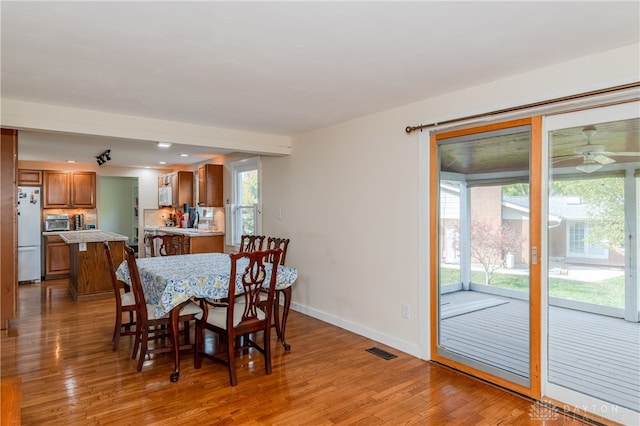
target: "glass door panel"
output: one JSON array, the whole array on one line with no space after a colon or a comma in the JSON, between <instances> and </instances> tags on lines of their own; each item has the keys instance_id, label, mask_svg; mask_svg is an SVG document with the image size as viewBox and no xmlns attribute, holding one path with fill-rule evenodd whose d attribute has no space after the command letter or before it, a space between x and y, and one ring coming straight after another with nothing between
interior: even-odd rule
<instances>
[{"instance_id":1,"label":"glass door panel","mask_svg":"<svg viewBox=\"0 0 640 426\"><path fill-rule=\"evenodd\" d=\"M640 167L640 123L638 103L550 117L547 122L548 153L547 236L546 358L545 395L596 415L626 424L634 424L630 419L640 420L640 325L638 321L639 292L638 287L638 261L640 254L638 242L638 202Z\"/></svg>"},{"instance_id":2,"label":"glass door panel","mask_svg":"<svg viewBox=\"0 0 640 426\"><path fill-rule=\"evenodd\" d=\"M530 181L532 136L532 126L529 120L518 121L437 135L432 138L432 198L438 206L438 233L435 263L438 267L432 296L437 300L434 315L437 326L437 340L431 344L436 360L529 395L532 387L530 262L532 202Z\"/></svg>"}]
</instances>

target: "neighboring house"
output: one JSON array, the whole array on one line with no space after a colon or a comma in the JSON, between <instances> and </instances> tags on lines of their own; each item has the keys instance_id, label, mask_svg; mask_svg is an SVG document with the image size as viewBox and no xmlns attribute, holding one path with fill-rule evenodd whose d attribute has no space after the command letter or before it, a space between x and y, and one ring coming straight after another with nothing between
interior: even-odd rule
<instances>
[{"instance_id":1,"label":"neighboring house","mask_svg":"<svg viewBox=\"0 0 640 426\"><path fill-rule=\"evenodd\" d=\"M587 264L593 266L624 267L624 250L608 249L604 243L600 245L589 242L588 206L582 202L579 196L553 196L549 198L548 240L550 267L563 267L567 264ZM509 218L512 212L518 209L528 212L529 197L514 197L504 196L503 201L503 219Z\"/></svg>"},{"instance_id":2,"label":"neighboring house","mask_svg":"<svg viewBox=\"0 0 640 426\"><path fill-rule=\"evenodd\" d=\"M581 202L580 197L570 196L551 196L549 200L548 228L550 268L565 268L567 264L587 264L593 266L624 267L624 251L607 249L604 244L599 246L588 242L589 228L587 206ZM528 264L529 228L529 196L503 196L501 186L471 188L471 200L475 217L496 227L504 227L520 237L519 249L509 251L513 256L513 265L505 252L506 267L515 267ZM459 263L460 259L459 247L460 205L459 188L454 184L443 182L441 186L441 207L440 211L441 233L445 238L440 243L443 263Z\"/></svg>"}]
</instances>

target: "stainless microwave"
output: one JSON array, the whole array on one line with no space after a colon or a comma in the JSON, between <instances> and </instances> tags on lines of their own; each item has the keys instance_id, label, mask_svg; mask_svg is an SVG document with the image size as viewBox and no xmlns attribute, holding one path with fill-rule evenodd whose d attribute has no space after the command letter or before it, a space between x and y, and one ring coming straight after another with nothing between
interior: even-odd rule
<instances>
[{"instance_id":1,"label":"stainless microwave","mask_svg":"<svg viewBox=\"0 0 640 426\"><path fill-rule=\"evenodd\" d=\"M53 231L70 231L70 218L68 214L46 214L45 217L44 227L46 232Z\"/></svg>"}]
</instances>

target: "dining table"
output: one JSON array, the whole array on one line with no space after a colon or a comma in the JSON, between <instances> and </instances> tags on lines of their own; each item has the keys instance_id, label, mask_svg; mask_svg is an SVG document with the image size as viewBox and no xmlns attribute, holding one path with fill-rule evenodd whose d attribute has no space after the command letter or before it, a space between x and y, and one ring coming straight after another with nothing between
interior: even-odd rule
<instances>
[{"instance_id":1,"label":"dining table","mask_svg":"<svg viewBox=\"0 0 640 426\"><path fill-rule=\"evenodd\" d=\"M179 313L181 306L190 300L203 298L214 299L223 299L228 297L230 281L231 261L229 254L221 253L203 253L182 255L138 258L136 261L144 294L147 304L155 305L155 315L159 317L169 314L171 323L174 360L174 369L170 377L172 382L178 381L180 360L179 341ZM291 287L297 279L297 268L279 265L276 275L276 290L280 290L286 295L283 308L283 321L286 321L291 301ZM237 274L234 281L237 295L242 293L242 274L248 262L248 259L238 259ZM126 259L116 269L116 277L130 286L131 281ZM276 327L278 338L288 350L289 346L286 342L282 323ZM266 274L270 273L273 265L265 262Z\"/></svg>"}]
</instances>

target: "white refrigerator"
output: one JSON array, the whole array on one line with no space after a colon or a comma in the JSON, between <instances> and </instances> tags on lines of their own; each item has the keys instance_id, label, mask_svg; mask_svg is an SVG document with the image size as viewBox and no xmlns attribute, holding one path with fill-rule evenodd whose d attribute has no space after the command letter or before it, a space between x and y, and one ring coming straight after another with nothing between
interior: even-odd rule
<instances>
[{"instance_id":1,"label":"white refrigerator","mask_svg":"<svg viewBox=\"0 0 640 426\"><path fill-rule=\"evenodd\" d=\"M41 248L42 234L41 191L40 187L19 186L18 189L18 257L18 282L31 281L39 282L41 279Z\"/></svg>"}]
</instances>

